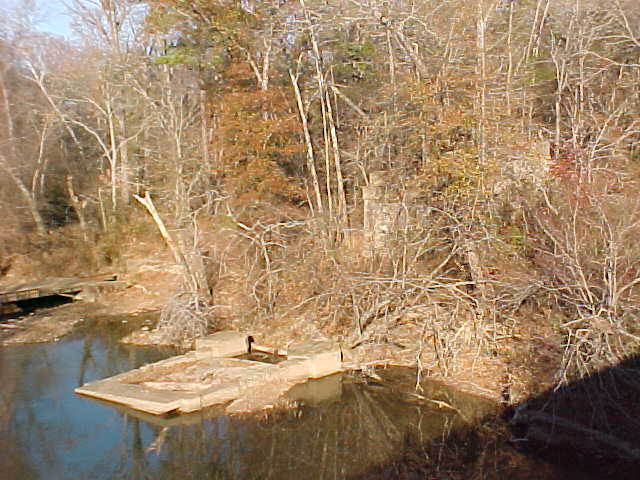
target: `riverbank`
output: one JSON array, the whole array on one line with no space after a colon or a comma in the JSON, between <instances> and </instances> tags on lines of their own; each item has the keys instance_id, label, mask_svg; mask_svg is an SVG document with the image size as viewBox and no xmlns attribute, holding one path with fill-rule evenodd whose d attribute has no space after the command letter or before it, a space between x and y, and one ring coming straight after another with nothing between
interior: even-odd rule
<instances>
[{"instance_id":1,"label":"riverbank","mask_svg":"<svg viewBox=\"0 0 640 480\"><path fill-rule=\"evenodd\" d=\"M175 269L158 256L146 261L134 261L124 267L118 277L124 285L99 289L92 301L76 301L63 297L52 297L24 303L20 306L9 309L0 321L0 345L39 343L55 342L82 326L85 321L98 319L108 322L120 323L125 318L143 319L139 327L149 329L155 326L159 317L159 313L173 290L176 279ZM15 273L9 280L15 283L17 279ZM25 277L32 281L34 277Z\"/></svg>"},{"instance_id":2,"label":"riverbank","mask_svg":"<svg viewBox=\"0 0 640 480\"><path fill-rule=\"evenodd\" d=\"M392 366L418 367L419 377L441 381L462 391L500 402L517 403L529 395L541 391L550 384L557 360L551 347L552 339L542 337L543 332L516 333L503 340L500 355L488 356L479 348L469 348L465 351L459 351L444 364L441 352L436 351L432 339L416 342L424 333L424 317L414 314L414 321L406 320L394 328L388 330L384 339L373 339L350 345L348 339L312 328L301 319L297 322L254 325L236 319L223 326L250 333L256 343L286 349L289 344L314 339L338 341L342 346L344 364L348 369L361 370L373 375L376 368ZM126 329L121 342L136 345L157 345L168 344L157 330L160 311L169 297L177 278L170 264L156 264L151 269L147 264L130 271L126 278L129 283L128 287L101 293L95 302L74 302L36 311L3 322L4 328L0 328L0 345L55 342L83 326L88 320L120 324ZM525 338L538 340L533 346L527 343Z\"/></svg>"},{"instance_id":3,"label":"riverbank","mask_svg":"<svg viewBox=\"0 0 640 480\"><path fill-rule=\"evenodd\" d=\"M0 346L26 344L32 344L56 342L89 323L98 322L120 324L128 326L128 331L144 328L151 329L157 322L159 311L151 309L128 312L115 312L109 304L86 303L69 303L38 310L19 316L13 316L0 321Z\"/></svg>"},{"instance_id":4,"label":"riverbank","mask_svg":"<svg viewBox=\"0 0 640 480\"><path fill-rule=\"evenodd\" d=\"M314 340L331 340L342 345L345 366L373 373L375 368L394 365L418 367L419 377L437 379L466 392L512 405L549 387L560 365L562 338L549 319L552 313L524 305L512 319L478 319L476 311L459 301L459 294L443 289L425 297L420 293L402 299L403 304L396 305L387 300L369 300L371 306L367 312L353 305L322 302L322 295L307 302L309 285L300 284L298 278L310 265L302 265L300 273L292 271L287 285L278 287L288 295L278 297L279 309L269 314L253 304L242 263L236 261L217 277L209 321L212 330L235 330L249 333L257 343L284 349L290 344ZM11 322L7 328L0 328L0 342L4 344L50 342L58 340L82 325L83 319L98 318L117 323L124 317L147 316L148 320L136 329L129 328L123 342L140 345L172 344L156 329L160 311L171 301L180 283L180 270L158 239L130 244L126 256L110 267L127 286L101 291L94 302L82 302L59 306L50 310L37 310ZM208 234L206 242L241 258L241 253L232 236ZM33 272L16 262L6 281L33 280ZM345 270L358 271L357 256L352 260L341 257ZM330 281L330 275L318 276L314 281ZM320 283L316 288L329 286Z\"/></svg>"},{"instance_id":5,"label":"riverbank","mask_svg":"<svg viewBox=\"0 0 640 480\"><path fill-rule=\"evenodd\" d=\"M0 443L9 455L0 455L0 464L16 478L40 478L21 468L16 459L48 470L48 478L69 478L80 473L74 455L87 460L88 469L108 459L107 465L119 464L113 452L134 453L150 468L156 468L156 459L175 459L175 465L201 469L198 476L206 476L213 468L207 459L217 459L216 453L236 444L236 431L245 439L250 425L250 439L238 446L239 458L247 458L247 469L229 478L254 478L256 465L269 464L262 473L285 472L277 476L284 479L293 466L308 469L309 478L324 478L335 464L354 474L347 478L441 478L444 471L450 479L476 478L481 479L517 478L537 480L627 478L635 477L602 475L613 464L603 465L597 474L585 473L581 463L573 460L583 447L580 437L574 443L576 450L563 450L567 456L553 459L551 464L537 459L543 445L537 444L534 454L524 454L501 414L504 410L497 402L489 402L423 377L417 383L415 370L392 368L327 377L326 382L303 384L279 403L257 415L226 415L218 409L179 417L156 417L72 395L77 385L115 375L173 355L176 351L122 344L118 339L134 330L153 326L153 320L142 313L132 316L119 315L89 316L58 342L0 348L3 404L0 409L0 429ZM46 311L52 318L79 313L89 305L71 304ZM311 469L307 452L322 449L328 456L317 456ZM587 416L589 403L585 398L578 413ZM183 458L184 449L205 453ZM47 451L55 465L46 462L40 452ZM538 397L534 402L552 405L547 397ZM111 471L101 477L85 470L93 478L111 478ZM126 461L120 465L120 473L131 467ZM266 430L278 436L273 438L259 434ZM174 478L167 472L153 477ZM17 422L18 428L5 428L11 422ZM458 377L449 377L448 383L453 384ZM631 431L628 421L620 423ZM218 447L201 450L213 443ZM105 449L105 441L114 447ZM103 305L94 311L105 311Z\"/></svg>"},{"instance_id":6,"label":"riverbank","mask_svg":"<svg viewBox=\"0 0 640 480\"><path fill-rule=\"evenodd\" d=\"M259 315L250 316L239 306L234 315L233 302L236 296L229 300L217 295L216 303L222 313L213 321L220 330L235 330L249 333L256 343L285 350L289 344L313 340L330 340L342 345L344 363L347 368L371 373L377 368L391 366L417 367L421 378L429 378L443 382L459 390L506 404L514 404L551 386L561 362L561 336L539 312L527 311L507 330L490 332L478 331L475 319L468 312L460 311L459 329L455 332L456 342L447 344L437 334L447 330L447 322L457 312L434 306L414 307L406 314L389 321L382 316L370 322L365 334L351 334L332 324L324 326L313 317L313 310L294 316L264 318ZM157 328L137 330L123 338L122 342L137 345L167 345L167 340ZM157 278L149 278L142 288L128 292L130 304L136 304L135 295L158 290ZM217 286L222 291L232 290L231 285L222 283Z\"/></svg>"},{"instance_id":7,"label":"riverbank","mask_svg":"<svg viewBox=\"0 0 640 480\"><path fill-rule=\"evenodd\" d=\"M495 339L501 348L493 351L484 348L490 342L454 352L448 357L438 349L432 334L425 333L424 325L431 317L415 308L415 317L399 320L397 325L387 329L385 337L372 337L354 344L346 337L303 326L310 321L259 323L240 319L227 323L252 335L255 342L286 349L289 344L302 338L325 338L339 341L343 348L344 366L350 370L362 370L367 381L389 385L394 383L388 372L398 372L397 366L415 367L404 371L405 385L407 372L413 376L414 402L434 402L440 408L448 409L451 401L424 390L425 382L488 400L501 414L483 423L482 429L504 429L497 437L487 432L489 440L510 452L500 456L500 461L526 464L522 457L516 456L508 439L514 436L531 437L531 445L544 450L554 464L564 464L563 458L556 459L545 446L551 439L572 455L585 453L578 434L585 431L607 445L607 455L619 462L620 452L611 446L626 445L599 433L605 429L590 430L582 417L572 419L574 398L582 399L581 391L576 391L567 401L554 392L554 376L560 364L561 356L553 343L559 344L558 332L539 327L545 323L536 317L518 323L509 335ZM143 345L157 345L160 337L157 327L161 308L177 278L172 272L171 263L129 272L129 287L100 293L95 303L79 302L65 304L2 322L18 328L0 329L0 343L10 352L18 343L42 343L45 348L54 343L62 344L87 337L88 344L108 332L109 339L125 352L140 349L157 350ZM278 397L256 397L248 407L244 405L233 414L265 411L264 415L280 415L289 410L298 411L299 403L286 395ZM392 466L400 471L415 468L421 472L423 458L410 448L407 455ZM541 423L556 416L565 417L562 436L539 428ZM505 414L509 419L515 411L513 427L526 433L512 435L499 417ZM549 398L563 407L551 415L544 413ZM607 406L613 410L628 400L625 396L622 401ZM588 402L580 408L587 411L590 406ZM461 332L460 336L471 335L471 331ZM145 283L133 284L134 278ZM105 373L100 373L97 379L105 378ZM525 432L533 424L533 432ZM627 468L623 462L618 470Z\"/></svg>"}]
</instances>

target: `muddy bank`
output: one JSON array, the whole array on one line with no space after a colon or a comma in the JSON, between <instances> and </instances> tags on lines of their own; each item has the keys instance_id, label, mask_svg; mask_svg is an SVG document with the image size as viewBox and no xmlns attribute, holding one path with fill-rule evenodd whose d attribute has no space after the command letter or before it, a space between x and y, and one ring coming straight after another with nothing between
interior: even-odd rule
<instances>
[{"instance_id":1,"label":"muddy bank","mask_svg":"<svg viewBox=\"0 0 640 480\"><path fill-rule=\"evenodd\" d=\"M75 327L83 323L86 308L82 308L78 305L67 305L32 314L16 319L10 320L0 323L0 345L55 342L72 332Z\"/></svg>"}]
</instances>

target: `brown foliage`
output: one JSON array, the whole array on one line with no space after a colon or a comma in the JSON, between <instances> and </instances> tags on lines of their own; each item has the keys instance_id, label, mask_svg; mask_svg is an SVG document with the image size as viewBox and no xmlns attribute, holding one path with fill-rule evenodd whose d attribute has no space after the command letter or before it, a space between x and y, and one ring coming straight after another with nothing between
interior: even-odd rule
<instances>
[{"instance_id":1,"label":"brown foliage","mask_svg":"<svg viewBox=\"0 0 640 480\"><path fill-rule=\"evenodd\" d=\"M287 91L282 88L272 88L264 92L256 88L248 64L238 64L229 68L227 88L220 98L219 127L215 140L216 146L223 153L217 174L221 178L227 189L240 204L262 201L280 200L297 204L305 198L297 175L301 174L304 147L299 134L300 128L295 108Z\"/></svg>"}]
</instances>

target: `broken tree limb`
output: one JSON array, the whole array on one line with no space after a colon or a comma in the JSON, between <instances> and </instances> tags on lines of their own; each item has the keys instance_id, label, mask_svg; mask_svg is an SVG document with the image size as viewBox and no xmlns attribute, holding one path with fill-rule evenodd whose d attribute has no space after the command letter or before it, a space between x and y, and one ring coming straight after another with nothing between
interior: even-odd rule
<instances>
[{"instance_id":1,"label":"broken tree limb","mask_svg":"<svg viewBox=\"0 0 640 480\"><path fill-rule=\"evenodd\" d=\"M171 251L174 257L175 261L184 267L186 267L186 259L167 229L154 204L148 192L145 192L144 198L134 194L134 198L144 206L151 215L155 222L160 232Z\"/></svg>"},{"instance_id":2,"label":"broken tree limb","mask_svg":"<svg viewBox=\"0 0 640 480\"><path fill-rule=\"evenodd\" d=\"M134 198L144 206L151 215L170 250L175 260L182 268L184 272L184 278L190 290L201 298L208 298L210 294L204 270L204 264L200 255L192 253L187 256L169 232L158 212L148 192L145 192L145 196L141 197L134 194Z\"/></svg>"},{"instance_id":3,"label":"broken tree limb","mask_svg":"<svg viewBox=\"0 0 640 480\"><path fill-rule=\"evenodd\" d=\"M334 85L332 83L330 86L331 90L359 115L367 120L369 117L367 113L366 113L359 107L347 96Z\"/></svg>"},{"instance_id":4,"label":"broken tree limb","mask_svg":"<svg viewBox=\"0 0 640 480\"><path fill-rule=\"evenodd\" d=\"M66 175L66 182L67 192L73 208L77 216L80 225L84 240L88 242L88 230L86 221L84 213L84 209L86 206L86 200L81 201L75 192L73 185L73 179L71 175Z\"/></svg>"},{"instance_id":5,"label":"broken tree limb","mask_svg":"<svg viewBox=\"0 0 640 480\"><path fill-rule=\"evenodd\" d=\"M160 232L171 252L175 260L184 270L186 276L190 278L190 270L191 270L184 254L175 241L167 229L154 204L148 192L145 192L144 198L134 194L134 198L146 208L154 220Z\"/></svg>"}]
</instances>

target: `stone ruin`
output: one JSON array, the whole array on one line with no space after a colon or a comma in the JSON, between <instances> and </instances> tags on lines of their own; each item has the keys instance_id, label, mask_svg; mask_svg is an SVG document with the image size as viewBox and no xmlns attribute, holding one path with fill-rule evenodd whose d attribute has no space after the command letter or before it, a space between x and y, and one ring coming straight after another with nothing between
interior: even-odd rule
<instances>
[{"instance_id":1,"label":"stone ruin","mask_svg":"<svg viewBox=\"0 0 640 480\"><path fill-rule=\"evenodd\" d=\"M364 209L364 256L371 257L378 255L388 255L389 251L394 239L397 238L397 232L404 231L408 224L408 212L399 189L390 182L390 173L385 171L370 172L370 184L362 188Z\"/></svg>"},{"instance_id":2,"label":"stone ruin","mask_svg":"<svg viewBox=\"0 0 640 480\"><path fill-rule=\"evenodd\" d=\"M428 205L419 205L416 201L418 194L402 184L392 171L374 171L369 173L369 185L362 187L364 215L363 222L363 234L364 240L363 255L370 258L376 256L388 256L394 244L403 232L416 226L426 226L425 217L429 210ZM550 170L551 146L549 141L541 140L533 142L519 153L511 151L504 152L504 159L499 178L494 182L493 193L498 196L505 192L512 186L526 182L536 187L543 187L551 177Z\"/></svg>"},{"instance_id":3,"label":"stone ruin","mask_svg":"<svg viewBox=\"0 0 640 480\"><path fill-rule=\"evenodd\" d=\"M551 151L551 142L544 140L538 140L525 147L519 149L511 148L504 153L506 160L502 165L501 178L494 184L494 194L501 194L515 184L527 183L537 188L544 186L551 177L550 167Z\"/></svg>"},{"instance_id":4,"label":"stone ruin","mask_svg":"<svg viewBox=\"0 0 640 480\"><path fill-rule=\"evenodd\" d=\"M192 413L211 406L226 404L225 413L242 413L255 411L274 406L286 392L295 385L342 371L342 356L340 347L332 342L324 341L309 342L290 346L287 352L279 352L281 357L278 362L270 363L234 357L250 353L252 349L249 335L233 331L223 331L198 340L194 351L158 362L105 379L88 383L74 390L78 394L123 405L136 410L155 415ZM268 347L258 347L261 352Z\"/></svg>"}]
</instances>

